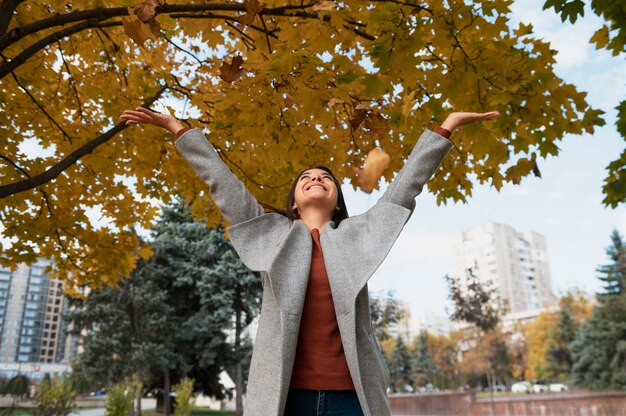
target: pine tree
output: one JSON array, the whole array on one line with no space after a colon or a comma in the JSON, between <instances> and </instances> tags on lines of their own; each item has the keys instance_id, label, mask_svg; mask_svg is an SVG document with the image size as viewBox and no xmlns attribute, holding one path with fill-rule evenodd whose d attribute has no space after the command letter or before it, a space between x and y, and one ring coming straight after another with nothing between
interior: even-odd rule
<instances>
[{"instance_id":1,"label":"pine tree","mask_svg":"<svg viewBox=\"0 0 626 416\"><path fill-rule=\"evenodd\" d=\"M89 332L84 341L84 349L76 368L105 384L117 383L128 377L135 376L138 399L142 393L142 384L157 386L167 394L172 385L184 377L195 378L197 389L203 390L205 394L221 399L228 393L220 383L219 376L222 370L229 369L237 381L238 397L243 395L243 386L251 349L244 344L243 330L259 312L262 285L260 277L246 268L236 255L222 228L208 228L204 222L194 220L188 206L180 199L163 208L160 219L151 230L153 256L140 261L131 277L120 288L106 287L93 291L68 318L75 323L76 333L86 328ZM229 329L235 332L234 341L228 338ZM166 410L168 395L164 394Z\"/></svg>"},{"instance_id":2,"label":"pine tree","mask_svg":"<svg viewBox=\"0 0 626 416\"><path fill-rule=\"evenodd\" d=\"M596 270L600 275L598 277L604 284L604 293L600 294L599 301L614 295L626 295L626 247L622 238L618 231L614 229L611 235L612 245L606 248L606 254L610 260L609 264L599 266Z\"/></svg>"},{"instance_id":3,"label":"pine tree","mask_svg":"<svg viewBox=\"0 0 626 416\"><path fill-rule=\"evenodd\" d=\"M575 340L576 332L578 326L572 317L569 310L561 308L558 320L555 328L549 339L549 345L546 352L546 360L548 364L548 372L554 378L564 382L571 370L572 364L572 360L570 348L570 344Z\"/></svg>"},{"instance_id":4,"label":"pine tree","mask_svg":"<svg viewBox=\"0 0 626 416\"><path fill-rule=\"evenodd\" d=\"M393 392L404 392L407 385L413 387L411 377L412 370L411 355L406 346L403 338L400 334L396 340L396 345L393 351L389 368L390 372L390 378L391 388Z\"/></svg>"},{"instance_id":5,"label":"pine tree","mask_svg":"<svg viewBox=\"0 0 626 416\"><path fill-rule=\"evenodd\" d=\"M572 360L573 358L572 375L573 381L580 386L596 389L617 388L622 389L626 387L626 304L625 277L626 265L624 244L622 238L615 229L611 235L612 245L605 249L611 263L596 268L599 274L598 278L605 284L604 292L597 295L600 304L595 307L590 318L582 324L571 346Z\"/></svg>"},{"instance_id":6,"label":"pine tree","mask_svg":"<svg viewBox=\"0 0 626 416\"><path fill-rule=\"evenodd\" d=\"M432 354L430 350L428 335L427 331L422 330L417 338L417 347L415 353L413 368L413 377L414 385L421 387L433 382L433 379L437 371L437 368L433 360Z\"/></svg>"}]
</instances>

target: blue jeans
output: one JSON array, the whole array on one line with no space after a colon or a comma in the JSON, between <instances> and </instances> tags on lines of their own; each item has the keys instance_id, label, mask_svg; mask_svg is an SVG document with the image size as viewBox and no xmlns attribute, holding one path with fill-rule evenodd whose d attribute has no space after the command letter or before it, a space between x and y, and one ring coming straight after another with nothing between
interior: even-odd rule
<instances>
[{"instance_id":1,"label":"blue jeans","mask_svg":"<svg viewBox=\"0 0 626 416\"><path fill-rule=\"evenodd\" d=\"M294 388L290 387L285 407L284 416L364 416L355 390L314 390Z\"/></svg>"}]
</instances>

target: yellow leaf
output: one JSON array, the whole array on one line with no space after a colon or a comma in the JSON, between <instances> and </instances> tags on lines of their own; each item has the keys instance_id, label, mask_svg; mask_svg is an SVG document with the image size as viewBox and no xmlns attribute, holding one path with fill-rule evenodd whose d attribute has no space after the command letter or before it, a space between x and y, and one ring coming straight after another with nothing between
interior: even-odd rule
<instances>
[{"instance_id":1,"label":"yellow leaf","mask_svg":"<svg viewBox=\"0 0 626 416\"><path fill-rule=\"evenodd\" d=\"M152 246L148 245L144 245L139 249L138 253L141 258L145 260L149 258L154 254Z\"/></svg>"},{"instance_id":2,"label":"yellow leaf","mask_svg":"<svg viewBox=\"0 0 626 416\"><path fill-rule=\"evenodd\" d=\"M264 7L256 0L245 0L244 3L247 12L244 15L237 17L237 20L243 24L249 25L253 23L256 16Z\"/></svg>"},{"instance_id":3,"label":"yellow leaf","mask_svg":"<svg viewBox=\"0 0 626 416\"><path fill-rule=\"evenodd\" d=\"M371 193L382 176L383 173L389 164L390 160L390 156L380 148L374 148L369 152L365 162L365 167L358 172L358 184L363 191L367 193Z\"/></svg>"},{"instance_id":4,"label":"yellow leaf","mask_svg":"<svg viewBox=\"0 0 626 416\"><path fill-rule=\"evenodd\" d=\"M152 38L153 34L147 25L143 23L137 18L132 18L122 17L123 26L127 35L137 44L141 47L144 48L145 41Z\"/></svg>"},{"instance_id":5,"label":"yellow leaf","mask_svg":"<svg viewBox=\"0 0 626 416\"><path fill-rule=\"evenodd\" d=\"M404 96L403 98L402 113L404 117L408 117L414 105L413 99L416 93L416 89L409 94Z\"/></svg>"}]
</instances>

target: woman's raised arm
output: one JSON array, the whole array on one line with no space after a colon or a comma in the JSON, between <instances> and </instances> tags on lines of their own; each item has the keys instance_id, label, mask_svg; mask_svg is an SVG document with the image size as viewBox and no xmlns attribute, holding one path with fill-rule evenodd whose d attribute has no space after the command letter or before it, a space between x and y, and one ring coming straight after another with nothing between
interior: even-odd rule
<instances>
[{"instance_id":1,"label":"woman's raised arm","mask_svg":"<svg viewBox=\"0 0 626 416\"><path fill-rule=\"evenodd\" d=\"M209 187L211 197L220 210L227 221L234 225L264 214L263 208L245 186L230 170L218 155L215 149L206 138L200 129L192 129L185 131L180 135L176 134L184 129L175 117L168 115L154 112L145 108L139 107L135 110L125 110L120 118L126 120L126 124L152 124L164 128L178 136L174 144L199 176Z\"/></svg>"},{"instance_id":2,"label":"woman's raised arm","mask_svg":"<svg viewBox=\"0 0 626 416\"><path fill-rule=\"evenodd\" d=\"M421 192L425 184L432 176L453 145L452 141L426 128L405 163L378 201L397 204L405 207L413 211L416 204L415 199ZM444 122L441 127L451 132L456 128L469 123L492 119L500 115L496 110L485 113L455 112L450 114Z\"/></svg>"}]
</instances>

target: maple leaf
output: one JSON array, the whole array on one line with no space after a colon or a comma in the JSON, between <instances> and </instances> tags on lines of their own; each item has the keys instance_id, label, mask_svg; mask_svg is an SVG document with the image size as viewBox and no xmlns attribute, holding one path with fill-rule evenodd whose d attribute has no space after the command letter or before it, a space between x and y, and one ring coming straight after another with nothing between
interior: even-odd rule
<instances>
[{"instance_id":1,"label":"maple leaf","mask_svg":"<svg viewBox=\"0 0 626 416\"><path fill-rule=\"evenodd\" d=\"M225 61L223 61L220 70L220 78L225 81L229 82L233 82L237 80L246 74L246 70L240 67L243 62L243 58L239 55L231 59L232 60L230 65Z\"/></svg>"},{"instance_id":2,"label":"maple leaf","mask_svg":"<svg viewBox=\"0 0 626 416\"><path fill-rule=\"evenodd\" d=\"M259 4L258 0L245 0L244 5L246 9L246 13L243 15L236 18L241 24L249 25L253 23L256 16L265 6Z\"/></svg>"},{"instance_id":3,"label":"maple leaf","mask_svg":"<svg viewBox=\"0 0 626 416\"><path fill-rule=\"evenodd\" d=\"M370 110L367 108L363 108L360 106L356 106L355 110L351 119L349 120L349 124L352 129L353 130L357 130L366 118L368 113Z\"/></svg>"},{"instance_id":4,"label":"maple leaf","mask_svg":"<svg viewBox=\"0 0 626 416\"><path fill-rule=\"evenodd\" d=\"M382 176L384 170L388 167L390 160L390 156L380 148L374 148L367 155L364 168L359 170L358 173L357 182L362 190L367 193L371 193Z\"/></svg>"},{"instance_id":5,"label":"maple leaf","mask_svg":"<svg viewBox=\"0 0 626 416\"><path fill-rule=\"evenodd\" d=\"M151 20L156 16L156 9L160 4L155 0L147 0L139 4L134 7L133 12L143 23L147 23Z\"/></svg>"},{"instance_id":6,"label":"maple leaf","mask_svg":"<svg viewBox=\"0 0 626 416\"><path fill-rule=\"evenodd\" d=\"M365 120L365 127L373 133L380 135L386 135L388 131L388 124L386 119L378 112L375 114L369 114Z\"/></svg>"},{"instance_id":7,"label":"maple leaf","mask_svg":"<svg viewBox=\"0 0 626 416\"><path fill-rule=\"evenodd\" d=\"M136 18L130 18L122 17L123 26L127 35L137 44L141 47L145 49L145 42L153 37L153 33L149 26L145 24L140 20Z\"/></svg>"}]
</instances>

